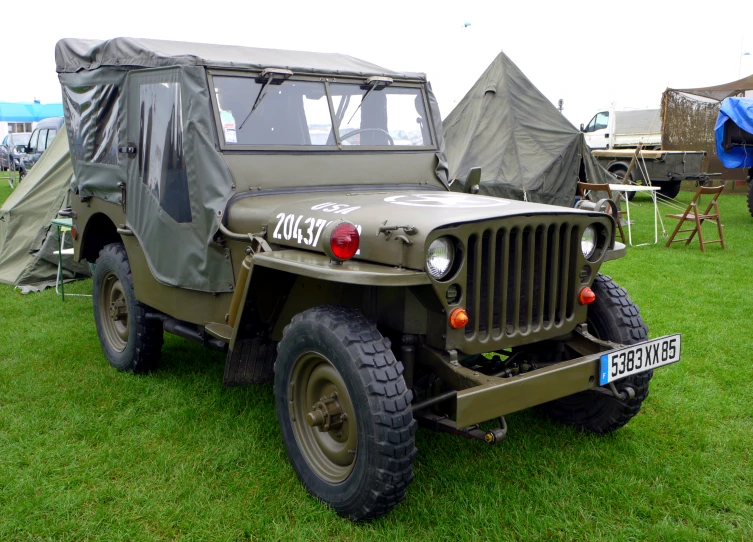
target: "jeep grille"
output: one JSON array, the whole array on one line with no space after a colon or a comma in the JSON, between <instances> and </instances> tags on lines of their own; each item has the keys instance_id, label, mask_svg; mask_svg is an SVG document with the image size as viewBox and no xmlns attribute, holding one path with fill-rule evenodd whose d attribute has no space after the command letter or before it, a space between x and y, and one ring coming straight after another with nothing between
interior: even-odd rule
<instances>
[{"instance_id":1,"label":"jeep grille","mask_svg":"<svg viewBox=\"0 0 753 542\"><path fill-rule=\"evenodd\" d=\"M576 291L574 284L579 253L579 225L547 222L539 224L489 229L470 235L467 242L467 264L466 308L470 320L465 329L466 340L506 340L543 330L559 328L573 315Z\"/></svg>"}]
</instances>

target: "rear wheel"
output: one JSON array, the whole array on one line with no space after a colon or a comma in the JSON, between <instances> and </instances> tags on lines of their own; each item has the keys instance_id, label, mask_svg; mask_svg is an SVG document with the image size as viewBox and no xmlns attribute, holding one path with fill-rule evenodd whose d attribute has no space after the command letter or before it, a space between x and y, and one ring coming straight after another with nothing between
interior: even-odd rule
<instances>
[{"instance_id":1,"label":"rear wheel","mask_svg":"<svg viewBox=\"0 0 753 542\"><path fill-rule=\"evenodd\" d=\"M654 372L648 371L615 382L615 386L619 391L629 387L635 391L635 397L623 401L614 397L591 391L584 391L543 405L539 408L550 418L596 433L607 433L622 427L639 412L642 404L649 392L649 383ZM627 345L647 340L649 330L640 315L639 309L632 301L625 290L617 285L610 277L598 273L592 287L597 299L588 306L587 324L589 332L600 339Z\"/></svg>"},{"instance_id":2,"label":"rear wheel","mask_svg":"<svg viewBox=\"0 0 753 542\"><path fill-rule=\"evenodd\" d=\"M681 187L681 181L663 181L659 182L655 182L654 184L659 187L658 193L667 198L674 199L679 194Z\"/></svg>"},{"instance_id":3,"label":"rear wheel","mask_svg":"<svg viewBox=\"0 0 753 542\"><path fill-rule=\"evenodd\" d=\"M752 179L750 183L749 181L748 200L747 198L748 204L748 208L751 215L752 217L753 215L753 181Z\"/></svg>"},{"instance_id":4,"label":"rear wheel","mask_svg":"<svg viewBox=\"0 0 753 542\"><path fill-rule=\"evenodd\" d=\"M102 249L97 260L93 277L93 304L96 328L104 354L112 366L122 371L144 373L154 369L159 359L163 342L163 331L161 323L149 321L146 317L148 307L138 301L135 296L130 266L123 243L111 243Z\"/></svg>"},{"instance_id":5,"label":"rear wheel","mask_svg":"<svg viewBox=\"0 0 753 542\"><path fill-rule=\"evenodd\" d=\"M402 376L403 368L391 352L389 342L361 313L341 307L326 306L308 310L295 316L284 332L275 365L275 392L278 418L284 443L290 460L301 481L311 494L352 520L370 519L384 514L405 498L407 486L413 478L412 465L416 452L414 441L416 423L413 419L410 404L412 398Z\"/></svg>"}]
</instances>

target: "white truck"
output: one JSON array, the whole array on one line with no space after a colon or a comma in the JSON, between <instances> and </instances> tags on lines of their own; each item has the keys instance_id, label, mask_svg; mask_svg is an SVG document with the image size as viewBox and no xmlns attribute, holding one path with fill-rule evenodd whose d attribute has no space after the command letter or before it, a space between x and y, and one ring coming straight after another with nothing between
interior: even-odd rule
<instances>
[{"instance_id":1,"label":"white truck","mask_svg":"<svg viewBox=\"0 0 753 542\"><path fill-rule=\"evenodd\" d=\"M662 140L662 125L661 110L657 109L643 109L619 111L613 110L600 110L593 117L586 127L581 124L581 130L584 134L587 143L591 149L604 149L635 148L642 143L645 149L657 150L661 148Z\"/></svg>"},{"instance_id":2,"label":"white truck","mask_svg":"<svg viewBox=\"0 0 753 542\"><path fill-rule=\"evenodd\" d=\"M663 134L661 110L657 108L618 111L605 109L597 111L588 124L580 127L593 154L606 169L619 178L624 179L628 170L630 183L649 184L659 187L659 193L673 199L679 192L682 180L694 180L705 182L707 175L701 171L701 165L706 153L702 151L662 151L662 140ZM630 164L640 144L643 148L638 152L637 165L630 169Z\"/></svg>"}]
</instances>

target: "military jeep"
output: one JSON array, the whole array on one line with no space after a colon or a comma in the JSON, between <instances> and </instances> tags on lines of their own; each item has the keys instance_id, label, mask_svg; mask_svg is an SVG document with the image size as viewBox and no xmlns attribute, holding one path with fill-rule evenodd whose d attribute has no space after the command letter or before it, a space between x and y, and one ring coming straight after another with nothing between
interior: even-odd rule
<instances>
[{"instance_id":1,"label":"military jeep","mask_svg":"<svg viewBox=\"0 0 753 542\"><path fill-rule=\"evenodd\" d=\"M680 336L648 340L648 329L626 291L598 271L604 261L622 256L625 246L615 242L615 218L605 213L475 195L477 183L461 194L450 189L437 103L424 74L396 72L344 55L120 38L103 42L67 39L57 43L56 56L74 172L71 210L76 259L94 263L93 306L97 332L106 358L118 370L139 373L155 369L166 331L226 353L224 384L232 386L273 381L280 431L292 465L308 491L342 515L358 521L384 514L405 498L416 453L414 436L418 424L495 444L505 437L504 415L534 406L555 419L600 434L620 428L640 411L654 368L680 360Z\"/></svg>"}]
</instances>

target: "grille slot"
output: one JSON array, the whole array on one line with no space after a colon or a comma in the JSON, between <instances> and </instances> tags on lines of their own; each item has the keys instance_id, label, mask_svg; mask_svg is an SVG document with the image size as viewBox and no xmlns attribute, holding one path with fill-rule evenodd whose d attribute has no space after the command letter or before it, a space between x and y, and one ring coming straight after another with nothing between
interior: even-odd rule
<instances>
[{"instance_id":1,"label":"grille slot","mask_svg":"<svg viewBox=\"0 0 753 542\"><path fill-rule=\"evenodd\" d=\"M467 242L467 264L466 308L470 320L465 329L466 337L480 340L509 338L559 326L572 315L574 310L573 275L576 271L577 255L572 252L578 248L578 227L570 224L547 224L520 227L489 229L471 234Z\"/></svg>"}]
</instances>

